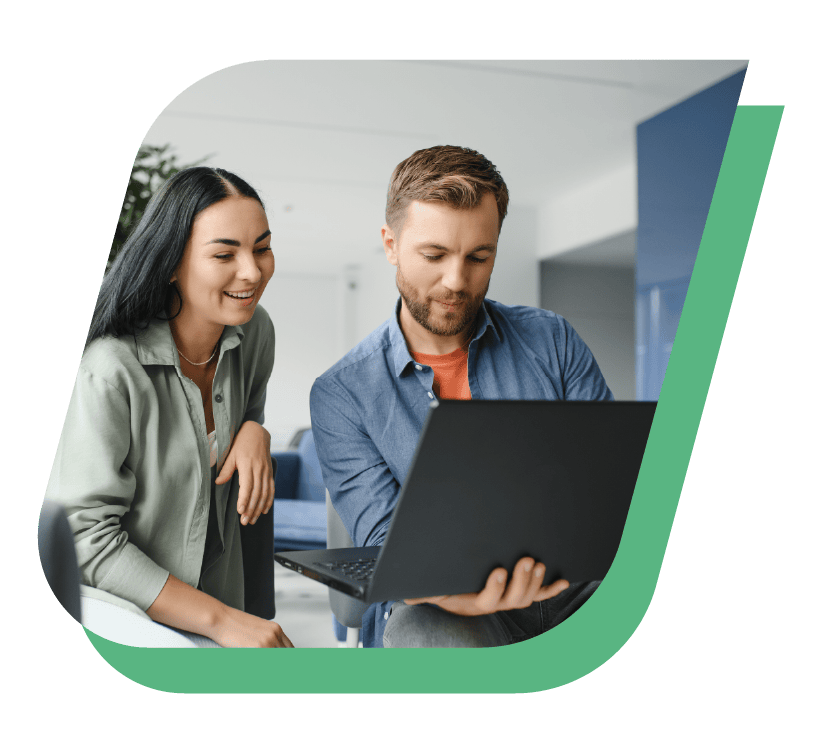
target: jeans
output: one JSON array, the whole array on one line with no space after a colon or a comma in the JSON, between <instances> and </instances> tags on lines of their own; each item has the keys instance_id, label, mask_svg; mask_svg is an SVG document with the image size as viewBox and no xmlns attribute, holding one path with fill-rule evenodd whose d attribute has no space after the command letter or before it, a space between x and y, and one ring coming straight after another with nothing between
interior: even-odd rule
<instances>
[{"instance_id":1,"label":"jeans","mask_svg":"<svg viewBox=\"0 0 823 754\"><path fill-rule=\"evenodd\" d=\"M554 598L534 603L526 608L479 616L466 616L456 615L431 604L410 605L400 602L393 604L382 642L386 648L417 648L488 647L509 645L532 638L545 632L562 622L582 606L601 582L574 583Z\"/></svg>"}]
</instances>

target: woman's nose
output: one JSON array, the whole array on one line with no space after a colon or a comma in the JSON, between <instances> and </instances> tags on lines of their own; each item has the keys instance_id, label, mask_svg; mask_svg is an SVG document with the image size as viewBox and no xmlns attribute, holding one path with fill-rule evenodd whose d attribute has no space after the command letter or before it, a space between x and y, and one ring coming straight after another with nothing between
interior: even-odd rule
<instances>
[{"instance_id":1,"label":"woman's nose","mask_svg":"<svg viewBox=\"0 0 823 754\"><path fill-rule=\"evenodd\" d=\"M240 268L237 276L244 280L254 283L258 282L262 276L262 272L259 265L259 259L252 253L240 254Z\"/></svg>"}]
</instances>

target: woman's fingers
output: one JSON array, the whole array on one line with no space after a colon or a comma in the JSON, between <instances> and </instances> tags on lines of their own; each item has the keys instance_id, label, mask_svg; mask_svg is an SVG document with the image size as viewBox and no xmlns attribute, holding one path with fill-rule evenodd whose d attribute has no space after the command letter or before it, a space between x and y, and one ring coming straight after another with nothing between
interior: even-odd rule
<instances>
[{"instance_id":1,"label":"woman's fingers","mask_svg":"<svg viewBox=\"0 0 823 754\"><path fill-rule=\"evenodd\" d=\"M241 515L241 524L245 525L257 519L257 510L259 502L261 486L261 481L258 475L253 472L251 463L248 463L239 469L240 492L238 498L238 510L240 510L240 504L241 500L245 501Z\"/></svg>"},{"instance_id":2,"label":"woman's fingers","mask_svg":"<svg viewBox=\"0 0 823 754\"><path fill-rule=\"evenodd\" d=\"M249 521L252 525L256 523L259 517L268 511L271 507L273 496L273 476L271 472L271 463L267 464L263 463L257 470L255 477L255 484L253 498L255 505L253 510L250 508L248 513Z\"/></svg>"},{"instance_id":3,"label":"woman's fingers","mask_svg":"<svg viewBox=\"0 0 823 754\"><path fill-rule=\"evenodd\" d=\"M215 483L221 485L230 480L236 468L236 463L234 454L232 451L227 458L219 474L215 480Z\"/></svg>"}]
</instances>

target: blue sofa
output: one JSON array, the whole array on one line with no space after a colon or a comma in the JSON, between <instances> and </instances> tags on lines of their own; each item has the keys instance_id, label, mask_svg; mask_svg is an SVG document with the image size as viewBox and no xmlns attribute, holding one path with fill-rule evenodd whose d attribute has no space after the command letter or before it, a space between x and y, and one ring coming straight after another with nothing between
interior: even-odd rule
<instances>
[{"instance_id":1,"label":"blue sofa","mask_svg":"<svg viewBox=\"0 0 823 754\"><path fill-rule=\"evenodd\" d=\"M286 550L321 549L326 548L326 520L325 489L311 429L302 432L296 449L271 453L277 464L277 472L273 513L274 535L274 552Z\"/></svg>"}]
</instances>

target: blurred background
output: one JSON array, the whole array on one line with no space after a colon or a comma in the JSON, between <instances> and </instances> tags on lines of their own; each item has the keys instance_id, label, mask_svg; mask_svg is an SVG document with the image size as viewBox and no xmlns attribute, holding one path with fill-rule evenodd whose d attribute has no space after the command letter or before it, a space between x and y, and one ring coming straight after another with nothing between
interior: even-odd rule
<instances>
[{"instance_id":1,"label":"blurred background","mask_svg":"<svg viewBox=\"0 0 823 754\"><path fill-rule=\"evenodd\" d=\"M240 174L262 194L270 223L277 270L262 299L277 331L276 360L266 407L266 424L276 445L285 445L297 429L310 425L308 398L312 381L391 315L398 295L380 240L388 181L394 166L417 149L443 143L475 148L496 164L510 189L510 211L503 226L489 298L550 309L567 318L591 348L617 400L657 399L745 73L745 61L265 61L234 66L196 82L168 105L145 136L130 192L150 191L150 172L201 162Z\"/></svg>"}]
</instances>

